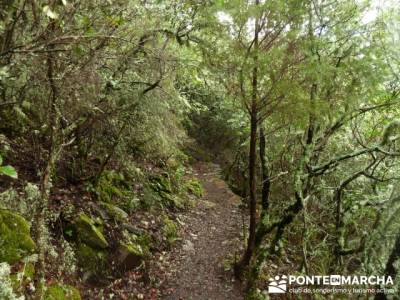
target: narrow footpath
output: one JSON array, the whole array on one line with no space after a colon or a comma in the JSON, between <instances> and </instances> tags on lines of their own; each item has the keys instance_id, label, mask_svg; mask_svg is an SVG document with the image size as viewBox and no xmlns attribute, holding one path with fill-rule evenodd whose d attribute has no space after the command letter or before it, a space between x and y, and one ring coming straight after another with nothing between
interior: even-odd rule
<instances>
[{"instance_id":1,"label":"narrow footpath","mask_svg":"<svg viewBox=\"0 0 400 300\"><path fill-rule=\"evenodd\" d=\"M234 280L230 266L235 259L239 260L242 231L242 216L239 208L240 200L229 188L225 182L219 177L219 167L213 164L201 162L194 166L195 176L202 182L205 192L204 197L198 202L193 210L189 213L182 214L182 242L164 259L168 269L166 277L161 289L163 294L161 299L170 300L242 300L243 294L241 284Z\"/></svg>"}]
</instances>

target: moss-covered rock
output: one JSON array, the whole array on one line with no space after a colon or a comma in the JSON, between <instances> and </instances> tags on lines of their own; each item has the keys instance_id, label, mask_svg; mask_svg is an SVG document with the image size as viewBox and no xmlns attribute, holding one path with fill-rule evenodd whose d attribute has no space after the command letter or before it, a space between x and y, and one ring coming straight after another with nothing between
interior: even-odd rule
<instances>
[{"instance_id":1,"label":"moss-covered rock","mask_svg":"<svg viewBox=\"0 0 400 300\"><path fill-rule=\"evenodd\" d=\"M44 300L81 300L81 297L79 291L74 287L68 285L60 284L57 283L52 285L48 287L46 293L44 297Z\"/></svg>"},{"instance_id":2,"label":"moss-covered rock","mask_svg":"<svg viewBox=\"0 0 400 300\"><path fill-rule=\"evenodd\" d=\"M137 267L150 255L150 248L152 241L151 237L145 233L139 234L128 234L127 231L124 235L124 239L119 242L118 248L116 254L116 261L119 265L120 269L127 270Z\"/></svg>"},{"instance_id":3,"label":"moss-covered rock","mask_svg":"<svg viewBox=\"0 0 400 300\"><path fill-rule=\"evenodd\" d=\"M31 253L35 251L35 244L30 235L30 225L23 217L8 210L0 209L0 262L6 262L10 264L13 264Z\"/></svg>"},{"instance_id":4,"label":"moss-covered rock","mask_svg":"<svg viewBox=\"0 0 400 300\"><path fill-rule=\"evenodd\" d=\"M144 260L146 256L146 255L145 251L141 245L137 244L129 244L121 242L119 245L118 250L117 257L117 261L121 269L127 270L140 266L140 265Z\"/></svg>"},{"instance_id":5,"label":"moss-covered rock","mask_svg":"<svg viewBox=\"0 0 400 300\"><path fill-rule=\"evenodd\" d=\"M94 275L100 275L104 274L105 270L107 269L107 265L108 253L103 250L95 249L81 242L77 247L75 253L79 264L82 269L87 273L87 277L91 277Z\"/></svg>"},{"instance_id":6,"label":"moss-covered rock","mask_svg":"<svg viewBox=\"0 0 400 300\"><path fill-rule=\"evenodd\" d=\"M105 211L107 215L115 220L120 221L125 221L129 217L127 213L123 210L117 206L109 203L104 202L100 202L100 207L105 210Z\"/></svg>"},{"instance_id":7,"label":"moss-covered rock","mask_svg":"<svg viewBox=\"0 0 400 300\"><path fill-rule=\"evenodd\" d=\"M85 214L81 213L75 220L73 225L74 225L77 234L80 241L82 241L88 245L97 248L104 249L108 247L109 245L102 232L96 225L95 221Z\"/></svg>"}]
</instances>

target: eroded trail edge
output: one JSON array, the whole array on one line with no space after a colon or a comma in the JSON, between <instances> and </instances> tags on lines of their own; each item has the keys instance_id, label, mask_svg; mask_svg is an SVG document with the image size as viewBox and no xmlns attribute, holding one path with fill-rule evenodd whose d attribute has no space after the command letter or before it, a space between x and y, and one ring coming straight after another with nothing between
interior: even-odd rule
<instances>
[{"instance_id":1,"label":"eroded trail edge","mask_svg":"<svg viewBox=\"0 0 400 300\"><path fill-rule=\"evenodd\" d=\"M162 299L170 300L185 299L199 299L227 300L244 299L240 283L234 280L229 266L234 260L235 253L237 253L241 244L240 240L242 229L242 216L239 208L240 200L229 188L225 182L219 178L219 169L217 165L206 163L197 163L194 167L195 174L202 183L206 194L196 205L194 209L179 216L182 224L182 243L164 258L165 278L162 284Z\"/></svg>"}]
</instances>

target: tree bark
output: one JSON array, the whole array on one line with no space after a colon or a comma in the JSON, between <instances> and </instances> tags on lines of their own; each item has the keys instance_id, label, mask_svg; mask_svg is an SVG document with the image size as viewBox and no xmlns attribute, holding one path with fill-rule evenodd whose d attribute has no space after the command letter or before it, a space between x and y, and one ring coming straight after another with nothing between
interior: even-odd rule
<instances>
[{"instance_id":1,"label":"tree bark","mask_svg":"<svg viewBox=\"0 0 400 300\"><path fill-rule=\"evenodd\" d=\"M255 22L254 39L254 56L253 63L252 80L251 84L252 88L252 92L250 112L250 127L251 125L250 138L249 163L249 233L246 250L241 260L235 268L235 274L237 277L241 277L244 269L248 266L252 257L255 248L256 226L256 213L257 199L256 176L257 144L258 118L258 65L259 31L259 18L256 18ZM256 5L259 5L259 0L256 0Z\"/></svg>"},{"instance_id":2,"label":"tree bark","mask_svg":"<svg viewBox=\"0 0 400 300\"><path fill-rule=\"evenodd\" d=\"M397 273L395 266L396 261L398 261L400 257L400 232L397 236L394 246L388 259L386 265L384 274L387 276L391 276L393 280L393 282L396 277ZM385 294L381 293L382 294L376 294L374 299L377 300L386 300L387 298Z\"/></svg>"},{"instance_id":3,"label":"tree bark","mask_svg":"<svg viewBox=\"0 0 400 300\"><path fill-rule=\"evenodd\" d=\"M45 260L46 248L48 243L47 238L47 218L48 204L51 186L51 178L57 158L58 151L57 140L58 130L59 126L57 108L58 89L54 80L54 61L53 52L49 51L47 54L46 65L47 63L47 76L50 92L48 106L48 117L49 137L48 154L46 166L44 168L40 184L40 202L37 208L35 219L36 223L36 230L35 235L37 247L38 257L35 267L35 274L34 281L36 289L35 299L39 300L43 299L45 288L45 277L46 265ZM54 32L55 26L54 22L51 24L51 28ZM52 49L54 45L50 44L47 48Z\"/></svg>"},{"instance_id":4,"label":"tree bark","mask_svg":"<svg viewBox=\"0 0 400 300\"><path fill-rule=\"evenodd\" d=\"M265 134L263 126L260 126L260 160L261 164L262 186L262 196L261 200L262 206L262 210L261 219L263 218L265 214L267 214L269 206L269 202L270 186L271 182L270 181L269 174L268 163L266 159L266 141Z\"/></svg>"}]
</instances>

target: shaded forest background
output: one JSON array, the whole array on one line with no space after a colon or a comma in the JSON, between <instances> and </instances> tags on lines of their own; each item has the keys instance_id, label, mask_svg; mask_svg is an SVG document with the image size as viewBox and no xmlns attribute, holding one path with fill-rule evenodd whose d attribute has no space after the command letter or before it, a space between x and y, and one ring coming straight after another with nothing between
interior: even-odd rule
<instances>
[{"instance_id":1,"label":"shaded forest background","mask_svg":"<svg viewBox=\"0 0 400 300\"><path fill-rule=\"evenodd\" d=\"M179 212L192 210L204 190L190 167L197 160L218 163L232 190L242 198L243 213L246 217L242 246L230 259L229 268L242 283L248 299L263 299L268 278L277 274L332 274L389 275L396 278L400 253L399 194L399 104L400 20L399 7L391 2L337 0L331 1L207 1L65 0L60 1L8 0L0 2L0 223L0 299L77 299L94 297L87 289L101 298L103 286L129 272L136 272L142 288L153 284L147 271L155 254L179 245ZM136 294L151 299L144 291ZM376 295L376 299L387 299L386 295Z\"/></svg>"}]
</instances>

